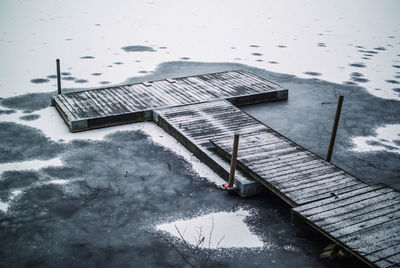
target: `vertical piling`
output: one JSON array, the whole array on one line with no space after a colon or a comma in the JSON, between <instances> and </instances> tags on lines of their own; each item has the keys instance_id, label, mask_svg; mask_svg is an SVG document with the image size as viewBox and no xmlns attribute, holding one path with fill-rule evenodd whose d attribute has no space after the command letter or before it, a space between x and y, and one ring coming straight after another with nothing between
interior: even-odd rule
<instances>
[{"instance_id":1,"label":"vertical piling","mask_svg":"<svg viewBox=\"0 0 400 268\"><path fill-rule=\"evenodd\" d=\"M60 96L61 92L61 81L60 66L60 60L58 59L56 60L57 72L57 79L58 93Z\"/></svg>"},{"instance_id":2,"label":"vertical piling","mask_svg":"<svg viewBox=\"0 0 400 268\"><path fill-rule=\"evenodd\" d=\"M335 141L337 129L341 112L342 105L344 96L343 95L339 95L338 101L335 118L331 135L331 137L328 152L326 160L329 162L331 161L331 157L333 152L333 149Z\"/></svg>"},{"instance_id":3,"label":"vertical piling","mask_svg":"<svg viewBox=\"0 0 400 268\"><path fill-rule=\"evenodd\" d=\"M228 186L229 188L233 187L235 173L237 160L237 156L239 139L239 134L235 132L234 137L232 153L231 161L231 165L228 182Z\"/></svg>"}]
</instances>

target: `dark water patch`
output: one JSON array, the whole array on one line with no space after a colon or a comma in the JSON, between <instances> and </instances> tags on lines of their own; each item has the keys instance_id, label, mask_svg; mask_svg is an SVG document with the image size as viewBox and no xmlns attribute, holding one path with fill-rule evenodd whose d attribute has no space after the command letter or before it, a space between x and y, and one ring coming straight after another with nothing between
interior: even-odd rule
<instances>
[{"instance_id":1,"label":"dark water patch","mask_svg":"<svg viewBox=\"0 0 400 268\"><path fill-rule=\"evenodd\" d=\"M41 84L50 82L50 81L49 79L41 78L37 78L35 79L31 79L30 82L36 84Z\"/></svg>"},{"instance_id":2,"label":"dark water patch","mask_svg":"<svg viewBox=\"0 0 400 268\"><path fill-rule=\"evenodd\" d=\"M124 63L122 62L115 62L112 64L121 65Z\"/></svg>"},{"instance_id":3,"label":"dark water patch","mask_svg":"<svg viewBox=\"0 0 400 268\"><path fill-rule=\"evenodd\" d=\"M351 79L356 82L363 83L369 82L369 80L365 78L357 77L352 77Z\"/></svg>"},{"instance_id":4,"label":"dark water patch","mask_svg":"<svg viewBox=\"0 0 400 268\"><path fill-rule=\"evenodd\" d=\"M167 49L167 47L165 46L162 46L157 48L161 49Z\"/></svg>"},{"instance_id":5,"label":"dark water patch","mask_svg":"<svg viewBox=\"0 0 400 268\"><path fill-rule=\"evenodd\" d=\"M392 67L396 68L400 68L400 65L392 65Z\"/></svg>"},{"instance_id":6,"label":"dark water patch","mask_svg":"<svg viewBox=\"0 0 400 268\"><path fill-rule=\"evenodd\" d=\"M363 63L352 63L348 65L350 66L360 68L364 68L367 66Z\"/></svg>"},{"instance_id":7,"label":"dark water patch","mask_svg":"<svg viewBox=\"0 0 400 268\"><path fill-rule=\"evenodd\" d=\"M64 40L69 41L74 40L71 38L67 38Z\"/></svg>"},{"instance_id":8,"label":"dark water patch","mask_svg":"<svg viewBox=\"0 0 400 268\"><path fill-rule=\"evenodd\" d=\"M392 90L398 93L400 93L400 88L393 88Z\"/></svg>"},{"instance_id":9,"label":"dark water patch","mask_svg":"<svg viewBox=\"0 0 400 268\"><path fill-rule=\"evenodd\" d=\"M388 150L396 150L396 148L392 146L385 144L375 140L369 140L365 142L369 145L380 147L386 148Z\"/></svg>"},{"instance_id":10,"label":"dark water patch","mask_svg":"<svg viewBox=\"0 0 400 268\"><path fill-rule=\"evenodd\" d=\"M400 75L395 75L394 78L400 79Z\"/></svg>"},{"instance_id":11,"label":"dark water patch","mask_svg":"<svg viewBox=\"0 0 400 268\"><path fill-rule=\"evenodd\" d=\"M28 115L25 115L18 118L25 121L32 121L36 120L40 118L40 115L36 114L32 114Z\"/></svg>"},{"instance_id":12,"label":"dark water patch","mask_svg":"<svg viewBox=\"0 0 400 268\"><path fill-rule=\"evenodd\" d=\"M57 77L57 75L48 75L47 78L52 79L56 79Z\"/></svg>"},{"instance_id":13,"label":"dark water patch","mask_svg":"<svg viewBox=\"0 0 400 268\"><path fill-rule=\"evenodd\" d=\"M312 76L320 76L323 74L316 72L304 72L303 74L309 75Z\"/></svg>"},{"instance_id":14,"label":"dark water patch","mask_svg":"<svg viewBox=\"0 0 400 268\"><path fill-rule=\"evenodd\" d=\"M184 60L190 60L190 58L188 57L182 57L179 59Z\"/></svg>"},{"instance_id":15,"label":"dark water patch","mask_svg":"<svg viewBox=\"0 0 400 268\"><path fill-rule=\"evenodd\" d=\"M317 46L322 47L326 47L326 44L324 43L318 43Z\"/></svg>"},{"instance_id":16,"label":"dark water patch","mask_svg":"<svg viewBox=\"0 0 400 268\"><path fill-rule=\"evenodd\" d=\"M81 177L83 175L83 171L79 170L75 169L77 168L67 166L59 167L51 167L51 166L42 169L44 173L46 173L50 178L55 179L53 178L62 179L72 179ZM74 147L76 146L71 146Z\"/></svg>"},{"instance_id":17,"label":"dark water patch","mask_svg":"<svg viewBox=\"0 0 400 268\"><path fill-rule=\"evenodd\" d=\"M285 45L279 45L276 47L281 48L287 48L287 46Z\"/></svg>"},{"instance_id":18,"label":"dark water patch","mask_svg":"<svg viewBox=\"0 0 400 268\"><path fill-rule=\"evenodd\" d=\"M153 52L157 51L152 48L153 47L138 45L134 45L130 46L126 46L121 48L123 50L127 52Z\"/></svg>"},{"instance_id":19,"label":"dark water patch","mask_svg":"<svg viewBox=\"0 0 400 268\"><path fill-rule=\"evenodd\" d=\"M369 80L363 77L365 76L361 73L357 72L353 72L349 75L351 76L351 80L357 82L361 83L365 83L369 81Z\"/></svg>"},{"instance_id":20,"label":"dark water patch","mask_svg":"<svg viewBox=\"0 0 400 268\"><path fill-rule=\"evenodd\" d=\"M39 180L39 175L37 172L33 171L4 171L1 177L0 184L0 189L5 189L10 190L29 186Z\"/></svg>"},{"instance_id":21,"label":"dark water patch","mask_svg":"<svg viewBox=\"0 0 400 268\"><path fill-rule=\"evenodd\" d=\"M46 93L33 93L12 97L3 99L2 101L2 105L8 108L20 110L30 111L28 112L37 111L46 108L50 106L50 102L51 96L52 96L56 93L50 92Z\"/></svg>"},{"instance_id":22,"label":"dark water patch","mask_svg":"<svg viewBox=\"0 0 400 268\"><path fill-rule=\"evenodd\" d=\"M93 73L90 75L95 76L99 76L103 74L101 73Z\"/></svg>"},{"instance_id":23,"label":"dark water patch","mask_svg":"<svg viewBox=\"0 0 400 268\"><path fill-rule=\"evenodd\" d=\"M80 59L93 59L96 57L92 56L84 56L80 57Z\"/></svg>"},{"instance_id":24,"label":"dark water patch","mask_svg":"<svg viewBox=\"0 0 400 268\"><path fill-rule=\"evenodd\" d=\"M110 82L108 81L102 81L98 83L104 85L110 84Z\"/></svg>"},{"instance_id":25,"label":"dark water patch","mask_svg":"<svg viewBox=\"0 0 400 268\"><path fill-rule=\"evenodd\" d=\"M321 33L316 34L319 36L323 36L325 34Z\"/></svg>"},{"instance_id":26,"label":"dark water patch","mask_svg":"<svg viewBox=\"0 0 400 268\"><path fill-rule=\"evenodd\" d=\"M236 47L230 47L230 49L236 49Z\"/></svg>"},{"instance_id":27,"label":"dark water patch","mask_svg":"<svg viewBox=\"0 0 400 268\"><path fill-rule=\"evenodd\" d=\"M62 80L71 81L76 80L76 78L71 76L65 76L67 77L63 77Z\"/></svg>"},{"instance_id":28,"label":"dark water patch","mask_svg":"<svg viewBox=\"0 0 400 268\"><path fill-rule=\"evenodd\" d=\"M14 110L0 110L0 115L5 114L9 115L10 114L16 113L16 111Z\"/></svg>"},{"instance_id":29,"label":"dark water patch","mask_svg":"<svg viewBox=\"0 0 400 268\"><path fill-rule=\"evenodd\" d=\"M95 26L101 26L101 24L95 24Z\"/></svg>"},{"instance_id":30,"label":"dark water patch","mask_svg":"<svg viewBox=\"0 0 400 268\"><path fill-rule=\"evenodd\" d=\"M61 72L62 77L63 76L68 76L72 74L69 72Z\"/></svg>"},{"instance_id":31,"label":"dark water patch","mask_svg":"<svg viewBox=\"0 0 400 268\"><path fill-rule=\"evenodd\" d=\"M64 145L53 142L41 132L33 128L9 122L0 122L0 127L2 130L0 133L0 139L3 143L0 147L0 163L30 160L31 159L38 159L45 160L53 158L64 151ZM49 98L45 100L49 103Z\"/></svg>"},{"instance_id":32,"label":"dark water patch","mask_svg":"<svg viewBox=\"0 0 400 268\"><path fill-rule=\"evenodd\" d=\"M381 46L379 47L374 48L375 50L384 51L387 49Z\"/></svg>"},{"instance_id":33,"label":"dark water patch","mask_svg":"<svg viewBox=\"0 0 400 268\"><path fill-rule=\"evenodd\" d=\"M400 82L396 80L395 80L387 79L389 80L385 80L385 82L392 84L400 84Z\"/></svg>"},{"instance_id":34,"label":"dark water patch","mask_svg":"<svg viewBox=\"0 0 400 268\"><path fill-rule=\"evenodd\" d=\"M361 73L357 72L352 72L350 75L353 77L363 77L365 76Z\"/></svg>"},{"instance_id":35,"label":"dark water patch","mask_svg":"<svg viewBox=\"0 0 400 268\"><path fill-rule=\"evenodd\" d=\"M361 59L368 60L370 60L370 58L366 57L361 57Z\"/></svg>"},{"instance_id":36,"label":"dark water patch","mask_svg":"<svg viewBox=\"0 0 400 268\"><path fill-rule=\"evenodd\" d=\"M251 53L251 55L256 56L261 56L264 54L260 53L254 52L256 53Z\"/></svg>"},{"instance_id":37,"label":"dark water patch","mask_svg":"<svg viewBox=\"0 0 400 268\"><path fill-rule=\"evenodd\" d=\"M148 71L142 70L137 73L145 74L149 72Z\"/></svg>"},{"instance_id":38,"label":"dark water patch","mask_svg":"<svg viewBox=\"0 0 400 268\"><path fill-rule=\"evenodd\" d=\"M257 45L252 44L252 45L249 46L255 48L257 48L261 46Z\"/></svg>"},{"instance_id":39,"label":"dark water patch","mask_svg":"<svg viewBox=\"0 0 400 268\"><path fill-rule=\"evenodd\" d=\"M388 36L388 38L392 39L396 37L393 36Z\"/></svg>"},{"instance_id":40,"label":"dark water patch","mask_svg":"<svg viewBox=\"0 0 400 268\"><path fill-rule=\"evenodd\" d=\"M255 61L259 62L263 62L263 60L262 59L258 59Z\"/></svg>"},{"instance_id":41,"label":"dark water patch","mask_svg":"<svg viewBox=\"0 0 400 268\"><path fill-rule=\"evenodd\" d=\"M357 44L356 48L364 49L365 47L358 45Z\"/></svg>"},{"instance_id":42,"label":"dark water patch","mask_svg":"<svg viewBox=\"0 0 400 268\"><path fill-rule=\"evenodd\" d=\"M237 57L235 58L233 59L235 60L240 60L242 59Z\"/></svg>"},{"instance_id":43,"label":"dark water patch","mask_svg":"<svg viewBox=\"0 0 400 268\"><path fill-rule=\"evenodd\" d=\"M88 80L84 79L79 79L74 81L76 83L88 83Z\"/></svg>"},{"instance_id":44,"label":"dark water patch","mask_svg":"<svg viewBox=\"0 0 400 268\"><path fill-rule=\"evenodd\" d=\"M348 85L352 86L353 85L357 85L357 83L352 81L346 81L345 80L344 85Z\"/></svg>"},{"instance_id":45,"label":"dark water patch","mask_svg":"<svg viewBox=\"0 0 400 268\"><path fill-rule=\"evenodd\" d=\"M138 60L135 60L135 62L140 63L142 61Z\"/></svg>"},{"instance_id":46,"label":"dark water patch","mask_svg":"<svg viewBox=\"0 0 400 268\"><path fill-rule=\"evenodd\" d=\"M375 55L373 54L363 54L363 56L368 57L373 57Z\"/></svg>"},{"instance_id":47,"label":"dark water patch","mask_svg":"<svg viewBox=\"0 0 400 268\"><path fill-rule=\"evenodd\" d=\"M112 68L114 66L111 65L109 65L105 67L109 68Z\"/></svg>"},{"instance_id":48,"label":"dark water patch","mask_svg":"<svg viewBox=\"0 0 400 268\"><path fill-rule=\"evenodd\" d=\"M268 61L268 63L273 64L279 64L279 62L273 61Z\"/></svg>"},{"instance_id":49,"label":"dark water patch","mask_svg":"<svg viewBox=\"0 0 400 268\"><path fill-rule=\"evenodd\" d=\"M377 51L369 50L357 50L360 52L370 54L378 54L378 52Z\"/></svg>"}]
</instances>

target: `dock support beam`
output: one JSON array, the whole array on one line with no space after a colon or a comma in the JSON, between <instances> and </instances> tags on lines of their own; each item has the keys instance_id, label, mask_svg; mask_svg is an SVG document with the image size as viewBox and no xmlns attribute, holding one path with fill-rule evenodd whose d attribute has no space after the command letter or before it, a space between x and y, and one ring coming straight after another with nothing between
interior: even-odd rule
<instances>
[{"instance_id":1,"label":"dock support beam","mask_svg":"<svg viewBox=\"0 0 400 268\"><path fill-rule=\"evenodd\" d=\"M331 135L331 137L328 152L326 160L329 162L331 161L331 157L333 152L333 149L335 141L337 129L341 112L342 105L344 96L343 95L339 95L338 101L335 118Z\"/></svg>"},{"instance_id":2,"label":"dock support beam","mask_svg":"<svg viewBox=\"0 0 400 268\"><path fill-rule=\"evenodd\" d=\"M237 133L234 134L234 139L232 153L231 161L231 165L228 182L228 188L232 188L234 183L235 170L236 170L237 157L239 138L239 134Z\"/></svg>"},{"instance_id":3,"label":"dock support beam","mask_svg":"<svg viewBox=\"0 0 400 268\"><path fill-rule=\"evenodd\" d=\"M61 81L60 66L60 60L58 59L56 60L57 72L57 81L58 91L58 95L62 94L61 93Z\"/></svg>"}]
</instances>

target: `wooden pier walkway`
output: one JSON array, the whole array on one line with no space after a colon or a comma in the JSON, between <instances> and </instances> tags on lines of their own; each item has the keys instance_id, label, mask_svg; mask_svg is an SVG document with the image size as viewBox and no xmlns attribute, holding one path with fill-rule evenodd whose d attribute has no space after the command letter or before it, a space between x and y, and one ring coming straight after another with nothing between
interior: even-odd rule
<instances>
[{"instance_id":1,"label":"wooden pier walkway","mask_svg":"<svg viewBox=\"0 0 400 268\"><path fill-rule=\"evenodd\" d=\"M177 106L192 103L196 103L224 98L237 106L267 101L286 100L288 91L278 85L245 71L230 71L224 72L156 81L98 89L69 93L54 96L52 100L53 105L57 108L72 132L81 131L96 128L143 121L152 120L152 110L156 108Z\"/></svg>"},{"instance_id":2,"label":"wooden pier walkway","mask_svg":"<svg viewBox=\"0 0 400 268\"><path fill-rule=\"evenodd\" d=\"M248 196L267 189L274 193L291 206L293 219L302 220L369 265L380 267L394 267L400 265L400 192L383 184L373 185L367 184L298 145L234 106L260 102L287 99L287 90L245 71L234 71L139 84L58 95L52 101L72 131L80 131L98 127L148 120L152 120L181 143L196 156L224 179L228 179L234 132L240 134L238 157L238 169L234 179L240 195Z\"/></svg>"}]
</instances>

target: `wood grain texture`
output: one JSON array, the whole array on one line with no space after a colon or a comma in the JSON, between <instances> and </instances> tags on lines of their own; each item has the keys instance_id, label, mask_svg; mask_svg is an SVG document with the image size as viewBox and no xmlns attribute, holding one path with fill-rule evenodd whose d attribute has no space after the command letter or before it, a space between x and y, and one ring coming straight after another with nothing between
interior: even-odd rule
<instances>
[{"instance_id":1,"label":"wood grain texture","mask_svg":"<svg viewBox=\"0 0 400 268\"><path fill-rule=\"evenodd\" d=\"M370 185L349 192L294 208L293 211L299 215L307 222L319 231L347 249L352 253L369 264L378 267L395 267L400 265L400 197L400 192L392 188L382 184Z\"/></svg>"},{"instance_id":2,"label":"wood grain texture","mask_svg":"<svg viewBox=\"0 0 400 268\"><path fill-rule=\"evenodd\" d=\"M52 101L63 116L71 131L82 131L87 129L74 128L74 121L88 120L86 125L92 128L122 124L128 122L127 118L130 114L137 118L144 117L139 115L146 111L166 107L176 106L222 99L226 99L242 105L267 101L273 101L287 98L287 90L273 83L245 71L230 71L226 72L201 75L134 84L75 92L54 96Z\"/></svg>"}]
</instances>

